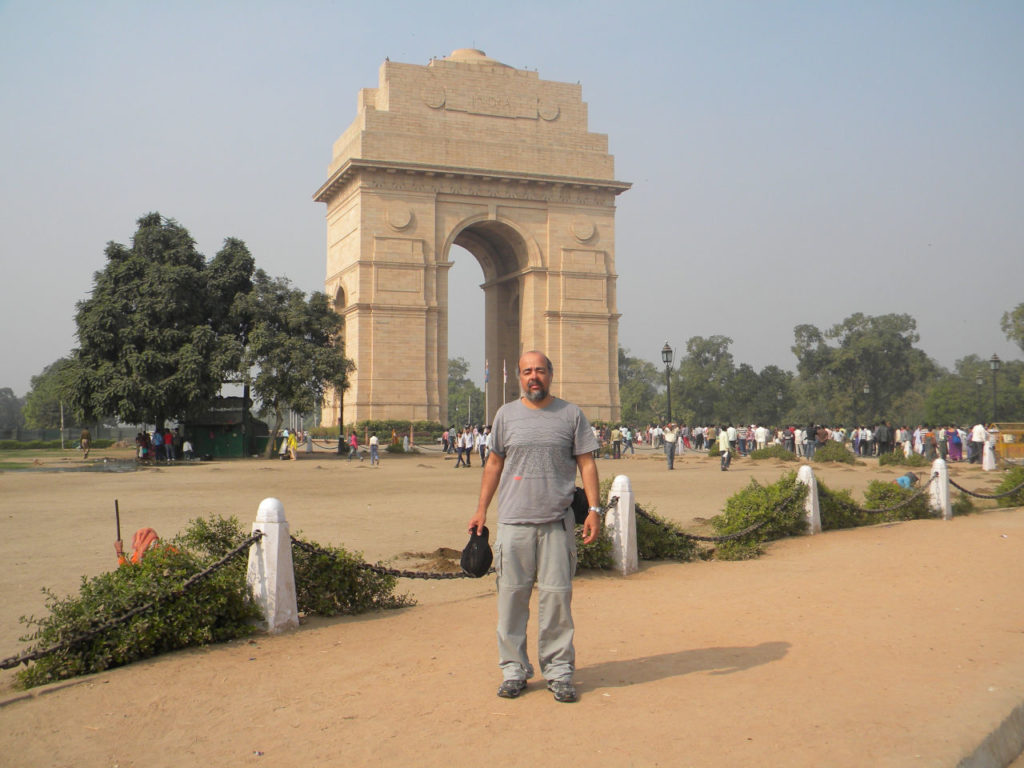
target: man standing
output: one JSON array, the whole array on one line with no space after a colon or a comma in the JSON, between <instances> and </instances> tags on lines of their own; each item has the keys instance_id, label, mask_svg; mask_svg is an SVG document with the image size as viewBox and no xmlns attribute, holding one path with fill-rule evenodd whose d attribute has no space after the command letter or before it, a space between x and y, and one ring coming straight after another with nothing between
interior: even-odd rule
<instances>
[{"instance_id":1,"label":"man standing","mask_svg":"<svg viewBox=\"0 0 1024 768\"><path fill-rule=\"evenodd\" d=\"M667 462L667 467L670 471L674 469L674 461L679 433L673 421L669 423L663 431L664 450Z\"/></svg>"},{"instance_id":2,"label":"man standing","mask_svg":"<svg viewBox=\"0 0 1024 768\"><path fill-rule=\"evenodd\" d=\"M379 466L379 440L375 433L372 433L369 439L370 458L371 466Z\"/></svg>"},{"instance_id":3,"label":"man standing","mask_svg":"<svg viewBox=\"0 0 1024 768\"><path fill-rule=\"evenodd\" d=\"M523 397L499 408L492 426L493 450L484 470L477 510L469 522L469 531L480 531L485 524L489 504L497 491L499 515L495 545L498 598L498 651L503 680L497 696L514 699L524 691L534 670L527 653L527 628L530 598L535 580L538 585L538 655L541 672L557 702L573 702L578 699L572 680L575 664L571 610L572 580L576 565L575 526L571 505L578 468L589 504L589 512L583 527L583 543L595 541L601 529L598 471L592 454L598 447L587 418L577 406L550 395L553 368L546 355L533 350L520 357L518 371Z\"/></svg>"},{"instance_id":4,"label":"man standing","mask_svg":"<svg viewBox=\"0 0 1024 768\"><path fill-rule=\"evenodd\" d=\"M87 459L91 446L91 433L87 427L82 429L80 436L80 446L83 451L83 459Z\"/></svg>"}]
</instances>

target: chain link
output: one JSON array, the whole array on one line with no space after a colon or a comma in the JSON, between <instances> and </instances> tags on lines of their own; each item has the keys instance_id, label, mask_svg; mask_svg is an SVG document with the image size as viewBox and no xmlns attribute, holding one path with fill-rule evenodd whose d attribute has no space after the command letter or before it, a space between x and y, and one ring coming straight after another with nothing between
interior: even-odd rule
<instances>
[{"instance_id":1,"label":"chain link","mask_svg":"<svg viewBox=\"0 0 1024 768\"><path fill-rule=\"evenodd\" d=\"M637 506L635 510L637 515L651 522L661 526L664 530L679 538L695 541L718 543L729 541L740 538L759 529L768 523L768 519L762 520L734 533L721 536L701 536L675 530L666 523L657 519ZM801 486L797 485L792 494L781 502L773 509L771 515L776 513L798 497L802 491Z\"/></svg>"},{"instance_id":2,"label":"chain link","mask_svg":"<svg viewBox=\"0 0 1024 768\"><path fill-rule=\"evenodd\" d=\"M425 572L397 569L362 562L357 564L358 568L379 574L404 578L438 580L473 578L472 576L462 571L449 573ZM319 547L291 536L291 543L310 554L325 556L337 561L338 556L337 552ZM492 568L488 573L493 572Z\"/></svg>"},{"instance_id":3,"label":"chain link","mask_svg":"<svg viewBox=\"0 0 1024 768\"><path fill-rule=\"evenodd\" d=\"M53 654L81 644L152 609L158 605L177 599L197 584L207 579L225 566L264 535L262 531L256 531L253 535L223 557L205 569L193 575L174 590L134 608L83 633L50 647L7 658L0 661L0 669L9 669Z\"/></svg>"},{"instance_id":4,"label":"chain link","mask_svg":"<svg viewBox=\"0 0 1024 768\"><path fill-rule=\"evenodd\" d=\"M962 486L951 479L948 481L953 487L970 496L982 499L988 499L993 500L1008 497L1024 489L1024 483L1022 483L1015 488L1000 494L988 495L972 491Z\"/></svg>"}]
</instances>

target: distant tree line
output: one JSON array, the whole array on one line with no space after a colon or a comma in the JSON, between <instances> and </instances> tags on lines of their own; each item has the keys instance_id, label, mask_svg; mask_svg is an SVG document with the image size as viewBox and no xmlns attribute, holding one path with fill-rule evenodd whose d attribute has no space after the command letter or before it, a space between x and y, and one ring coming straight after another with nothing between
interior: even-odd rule
<instances>
[{"instance_id":1,"label":"distant tree line","mask_svg":"<svg viewBox=\"0 0 1024 768\"><path fill-rule=\"evenodd\" d=\"M824 331L810 324L795 327L792 350L797 360L796 373L770 365L759 371L744 363L736 365L729 348L733 340L725 336L691 337L680 360L678 351L669 372L673 421L691 424L874 424L886 419L898 424L961 424L995 420L1024 420L1024 361L1002 361L996 373L988 360L972 354L957 361L953 371L944 369L917 347L916 320L905 314L870 316L857 313ZM619 378L622 421L638 426L667 420L666 370L619 349ZM1003 331L1024 350L1024 303L1003 316ZM991 382L997 376L995 392Z\"/></svg>"}]
</instances>

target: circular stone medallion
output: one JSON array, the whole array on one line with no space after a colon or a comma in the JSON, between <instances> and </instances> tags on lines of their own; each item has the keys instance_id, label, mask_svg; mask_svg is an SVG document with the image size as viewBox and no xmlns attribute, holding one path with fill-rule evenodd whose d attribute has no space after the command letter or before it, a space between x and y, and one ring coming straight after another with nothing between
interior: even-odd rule
<instances>
[{"instance_id":1,"label":"circular stone medallion","mask_svg":"<svg viewBox=\"0 0 1024 768\"><path fill-rule=\"evenodd\" d=\"M407 205L398 202L394 202L388 205L387 214L387 219L388 223L393 229L398 230L404 229L410 225L412 221L412 211Z\"/></svg>"},{"instance_id":2,"label":"circular stone medallion","mask_svg":"<svg viewBox=\"0 0 1024 768\"><path fill-rule=\"evenodd\" d=\"M596 230L595 226L592 221L580 219L574 221L571 226L571 230L575 238L581 242L586 242L594 237Z\"/></svg>"}]
</instances>

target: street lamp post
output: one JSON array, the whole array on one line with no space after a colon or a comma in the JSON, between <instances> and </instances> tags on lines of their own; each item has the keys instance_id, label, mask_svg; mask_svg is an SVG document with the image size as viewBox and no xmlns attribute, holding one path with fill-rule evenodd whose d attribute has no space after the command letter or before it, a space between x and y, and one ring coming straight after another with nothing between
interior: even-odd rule
<instances>
[{"instance_id":1,"label":"street lamp post","mask_svg":"<svg viewBox=\"0 0 1024 768\"><path fill-rule=\"evenodd\" d=\"M983 409L982 404L981 389L984 384L984 377L979 373L975 379L976 387L976 404L977 410L976 412L979 422L983 420Z\"/></svg>"},{"instance_id":2,"label":"street lamp post","mask_svg":"<svg viewBox=\"0 0 1024 768\"><path fill-rule=\"evenodd\" d=\"M673 358L673 350L666 340L666 342L661 351L661 356L665 365L666 377L667 405L667 423L672 421L671 412L671 397L670 374L670 368Z\"/></svg>"},{"instance_id":3,"label":"street lamp post","mask_svg":"<svg viewBox=\"0 0 1024 768\"><path fill-rule=\"evenodd\" d=\"M865 409L866 413L865 418L865 426L870 420L871 415L869 405L869 397L871 390L869 382L863 385L863 393L865 396Z\"/></svg>"},{"instance_id":4,"label":"street lamp post","mask_svg":"<svg viewBox=\"0 0 1024 768\"><path fill-rule=\"evenodd\" d=\"M997 419L997 374L1001 366L1001 361L997 354L993 354L989 361L992 372L993 401L992 412L992 422L994 423Z\"/></svg>"}]
</instances>

